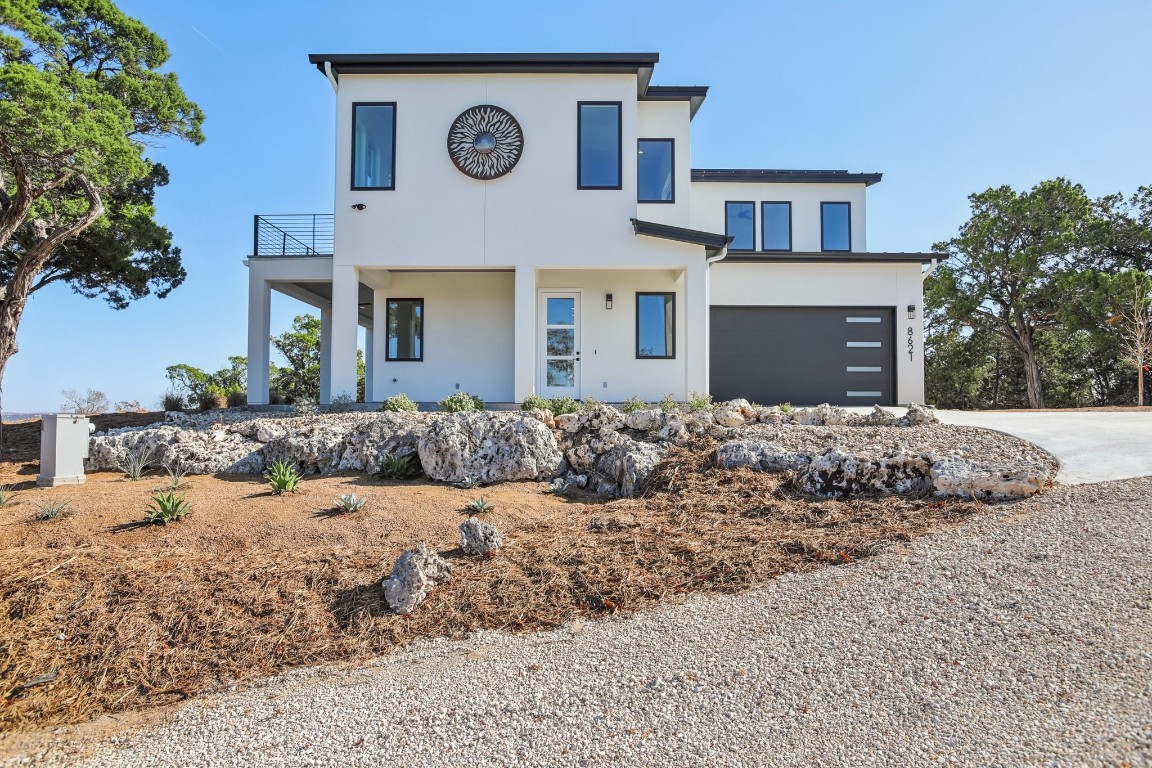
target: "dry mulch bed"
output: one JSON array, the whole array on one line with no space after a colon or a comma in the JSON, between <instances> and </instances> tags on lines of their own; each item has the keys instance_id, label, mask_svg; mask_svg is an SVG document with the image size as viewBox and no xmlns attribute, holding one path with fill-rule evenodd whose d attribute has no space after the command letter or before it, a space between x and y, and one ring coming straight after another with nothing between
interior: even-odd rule
<instances>
[{"instance_id":1,"label":"dry mulch bed","mask_svg":"<svg viewBox=\"0 0 1152 768\"><path fill-rule=\"evenodd\" d=\"M292 666L371 657L421 637L462 637L474 629L534 630L555 627L575 618L625 613L693 591L739 592L782 574L851 562L944 526L955 525L984 507L978 503L888 497L835 501L806 498L791 490L787 476L709 468L709 445L677 451L661 464L642 498L605 503L546 495L541 484L511 484L482 490L498 505L490 517L505 533L505 547L492 558L467 558L455 548L461 506L477 493L423 481L386 484L355 475L308 479L300 497L269 497L253 478L193 478L188 497L205 505L185 521L165 527L134 528L123 523L142 513L143 487L103 473L88 481L105 487L98 508L50 522L33 522L30 508L0 511L0 730L84 721L98 715L165 704ZM400 551L424 537L454 565L453 577L409 617L394 615L385 605L379 583ZM330 517L322 509L336 494L351 489L378 499L363 512ZM74 487L77 500L90 491Z\"/></svg>"}]
</instances>

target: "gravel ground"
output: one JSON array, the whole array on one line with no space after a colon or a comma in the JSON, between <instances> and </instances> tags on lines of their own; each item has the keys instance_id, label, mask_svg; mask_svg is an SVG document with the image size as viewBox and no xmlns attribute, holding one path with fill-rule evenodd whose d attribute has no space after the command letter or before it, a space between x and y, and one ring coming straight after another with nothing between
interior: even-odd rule
<instances>
[{"instance_id":1,"label":"gravel ground","mask_svg":"<svg viewBox=\"0 0 1152 768\"><path fill-rule=\"evenodd\" d=\"M102 740L81 758L63 743L13 764L105 766L357 766L654 765L781 766L796 765L1152 765L1152 477L1093 485L1065 486L1027 502L991 508L989 515L863 563L783 578L765 589L736 596L700 596L625 619L594 622L536 635L479 634L463 642L432 642L359 668L332 667L292 672L256 688L195 701L137 734Z\"/></svg>"}]
</instances>

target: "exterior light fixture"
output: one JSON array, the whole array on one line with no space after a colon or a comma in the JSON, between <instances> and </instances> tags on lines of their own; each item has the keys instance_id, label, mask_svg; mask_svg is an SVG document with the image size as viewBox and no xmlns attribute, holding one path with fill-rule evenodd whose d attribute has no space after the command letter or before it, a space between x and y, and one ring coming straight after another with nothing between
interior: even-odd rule
<instances>
[{"instance_id":1,"label":"exterior light fixture","mask_svg":"<svg viewBox=\"0 0 1152 768\"><path fill-rule=\"evenodd\" d=\"M613 307L613 295L609 292L605 297L605 306L607 310L611 310Z\"/></svg>"},{"instance_id":2,"label":"exterior light fixture","mask_svg":"<svg viewBox=\"0 0 1152 768\"><path fill-rule=\"evenodd\" d=\"M351 205L351 208L358 211L362 211L366 208L366 204L362 203L356 203Z\"/></svg>"},{"instance_id":3,"label":"exterior light fixture","mask_svg":"<svg viewBox=\"0 0 1152 768\"><path fill-rule=\"evenodd\" d=\"M908 304L906 310L907 308L907 317L910 319L914 319L916 315L916 306L913 304Z\"/></svg>"}]
</instances>

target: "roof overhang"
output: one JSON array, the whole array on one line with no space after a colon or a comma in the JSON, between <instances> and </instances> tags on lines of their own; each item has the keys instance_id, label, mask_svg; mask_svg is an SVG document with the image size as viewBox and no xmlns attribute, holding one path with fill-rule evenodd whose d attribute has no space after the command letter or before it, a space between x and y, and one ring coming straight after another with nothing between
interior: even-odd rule
<instances>
[{"instance_id":1,"label":"roof overhang","mask_svg":"<svg viewBox=\"0 0 1152 768\"><path fill-rule=\"evenodd\" d=\"M690 119L694 117L705 99L708 91L708 86L648 86L648 88L640 94L640 101L688 101L690 105Z\"/></svg>"},{"instance_id":2,"label":"roof overhang","mask_svg":"<svg viewBox=\"0 0 1152 768\"><path fill-rule=\"evenodd\" d=\"M949 257L949 253L927 252L922 253L910 252L772 252L730 252L724 262L745 263L903 263L911 262L921 264L944 260Z\"/></svg>"},{"instance_id":3,"label":"roof overhang","mask_svg":"<svg viewBox=\"0 0 1152 768\"><path fill-rule=\"evenodd\" d=\"M796 170L774 169L691 169L691 182L783 183L839 183L872 185L882 180L883 173L852 173L845 170Z\"/></svg>"},{"instance_id":4,"label":"roof overhang","mask_svg":"<svg viewBox=\"0 0 1152 768\"><path fill-rule=\"evenodd\" d=\"M727 245L733 238L726 235L650 222L631 218L635 235L643 235L703 246L707 249L720 249Z\"/></svg>"}]
</instances>

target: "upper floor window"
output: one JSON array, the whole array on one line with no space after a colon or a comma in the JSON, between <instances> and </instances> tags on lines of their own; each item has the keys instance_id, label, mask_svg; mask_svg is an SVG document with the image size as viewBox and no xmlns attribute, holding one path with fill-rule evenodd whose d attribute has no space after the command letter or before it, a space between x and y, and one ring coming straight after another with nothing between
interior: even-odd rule
<instances>
[{"instance_id":1,"label":"upper floor window","mask_svg":"<svg viewBox=\"0 0 1152 768\"><path fill-rule=\"evenodd\" d=\"M621 189L622 172L621 127L621 102L578 102L578 189Z\"/></svg>"},{"instance_id":2,"label":"upper floor window","mask_svg":"<svg viewBox=\"0 0 1152 768\"><path fill-rule=\"evenodd\" d=\"M386 326L387 334L386 361L421 361L423 357L422 339L423 333L423 299L387 299Z\"/></svg>"},{"instance_id":3,"label":"upper floor window","mask_svg":"<svg viewBox=\"0 0 1152 768\"><path fill-rule=\"evenodd\" d=\"M851 205L847 202L821 202L821 251L851 251Z\"/></svg>"},{"instance_id":4,"label":"upper floor window","mask_svg":"<svg viewBox=\"0 0 1152 768\"><path fill-rule=\"evenodd\" d=\"M726 205L726 220L725 231L726 235L733 238L729 245L729 250L755 250L755 204L751 202L734 202L728 201Z\"/></svg>"},{"instance_id":5,"label":"upper floor window","mask_svg":"<svg viewBox=\"0 0 1152 768\"><path fill-rule=\"evenodd\" d=\"M394 190L396 103L353 103L352 127L353 137L351 190Z\"/></svg>"},{"instance_id":6,"label":"upper floor window","mask_svg":"<svg viewBox=\"0 0 1152 768\"><path fill-rule=\"evenodd\" d=\"M636 333L636 358L668 359L675 357L675 293L650 293L638 292L637 296Z\"/></svg>"},{"instance_id":7,"label":"upper floor window","mask_svg":"<svg viewBox=\"0 0 1152 768\"><path fill-rule=\"evenodd\" d=\"M662 202L674 203L674 139L640 139L638 143L637 176L638 203Z\"/></svg>"},{"instance_id":8,"label":"upper floor window","mask_svg":"<svg viewBox=\"0 0 1152 768\"><path fill-rule=\"evenodd\" d=\"M791 202L773 202L769 201L761 203L761 249L765 251L792 251L791 215Z\"/></svg>"}]
</instances>

